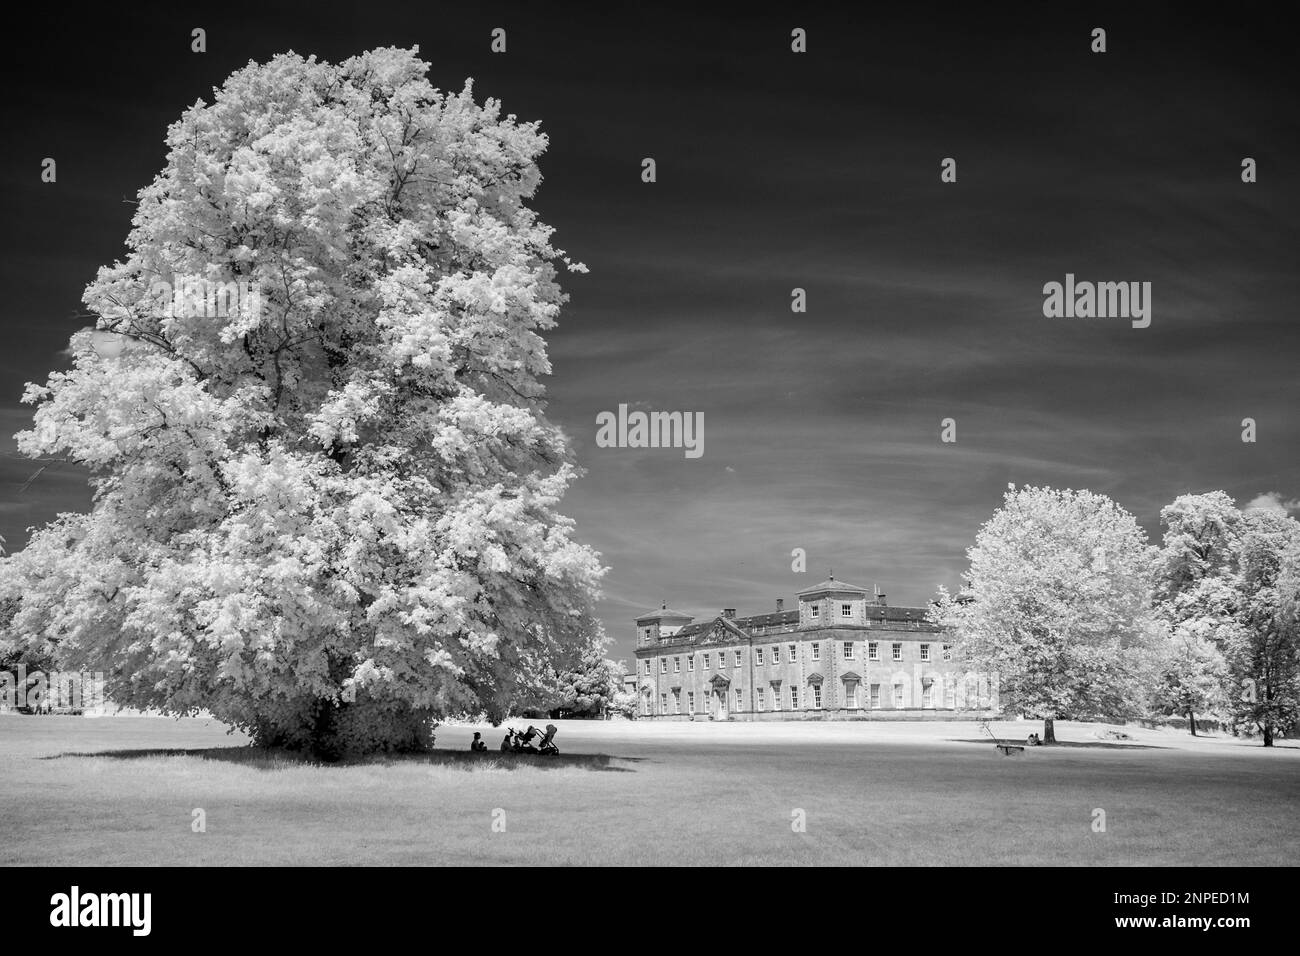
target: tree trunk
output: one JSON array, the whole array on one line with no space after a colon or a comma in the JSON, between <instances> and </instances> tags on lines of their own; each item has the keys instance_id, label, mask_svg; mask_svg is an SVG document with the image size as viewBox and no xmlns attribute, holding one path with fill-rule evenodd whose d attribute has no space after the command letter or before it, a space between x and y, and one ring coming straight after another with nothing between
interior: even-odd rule
<instances>
[{"instance_id":1,"label":"tree trunk","mask_svg":"<svg viewBox=\"0 0 1300 956\"><path fill-rule=\"evenodd\" d=\"M1053 744L1057 743L1054 732L1054 718L1044 718L1044 730L1042 744Z\"/></svg>"},{"instance_id":2,"label":"tree trunk","mask_svg":"<svg viewBox=\"0 0 1300 956\"><path fill-rule=\"evenodd\" d=\"M1270 747L1274 746L1273 739L1273 728L1271 722L1263 724L1263 747Z\"/></svg>"},{"instance_id":3,"label":"tree trunk","mask_svg":"<svg viewBox=\"0 0 1300 956\"><path fill-rule=\"evenodd\" d=\"M1197 736L1197 731L1196 729L1194 713L1190 708L1187 713L1189 721L1190 732L1193 737Z\"/></svg>"}]
</instances>

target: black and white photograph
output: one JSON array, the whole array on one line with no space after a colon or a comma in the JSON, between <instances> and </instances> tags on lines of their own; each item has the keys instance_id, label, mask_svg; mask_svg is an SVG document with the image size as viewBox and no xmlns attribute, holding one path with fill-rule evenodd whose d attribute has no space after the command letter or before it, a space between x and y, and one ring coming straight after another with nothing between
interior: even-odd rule
<instances>
[{"instance_id":1,"label":"black and white photograph","mask_svg":"<svg viewBox=\"0 0 1300 956\"><path fill-rule=\"evenodd\" d=\"M646 900L695 875L801 907L809 889L759 871L848 867L863 902L841 913L847 945L942 945L923 909L1048 937L1251 945L1287 920L1273 869L1300 863L1300 163L1300 82L1288 6L1247 3L765 4L148 3L28 11L7 35L0 383L0 869L26 895L5 910L12 931L50 941L195 940L194 894L247 893L221 920L258 910L284 942L345 942L315 911L362 898L460 923L516 923L529 945L599 915L612 939ZM467 880L401 876L412 868L485 869ZM549 869L641 869L612 882ZM247 930L221 921L213 942Z\"/></svg>"}]
</instances>

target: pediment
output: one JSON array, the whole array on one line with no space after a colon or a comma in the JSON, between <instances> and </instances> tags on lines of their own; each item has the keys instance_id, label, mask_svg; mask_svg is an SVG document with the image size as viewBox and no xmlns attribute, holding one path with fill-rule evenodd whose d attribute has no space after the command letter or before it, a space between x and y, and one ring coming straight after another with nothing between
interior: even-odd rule
<instances>
[{"instance_id":1,"label":"pediment","mask_svg":"<svg viewBox=\"0 0 1300 956\"><path fill-rule=\"evenodd\" d=\"M807 681L809 684L818 685L822 684L824 679L820 673L812 673L807 676Z\"/></svg>"},{"instance_id":2,"label":"pediment","mask_svg":"<svg viewBox=\"0 0 1300 956\"><path fill-rule=\"evenodd\" d=\"M840 675L840 679L844 682L861 682L862 680L860 675L853 671L848 671Z\"/></svg>"},{"instance_id":3,"label":"pediment","mask_svg":"<svg viewBox=\"0 0 1300 956\"><path fill-rule=\"evenodd\" d=\"M719 616L713 622L711 626L702 636L700 640L701 644L727 643L739 639L746 640L750 637L745 631L726 618Z\"/></svg>"},{"instance_id":4,"label":"pediment","mask_svg":"<svg viewBox=\"0 0 1300 956\"><path fill-rule=\"evenodd\" d=\"M716 688L729 686L731 682L729 678L722 674L717 673L710 679L709 683Z\"/></svg>"}]
</instances>

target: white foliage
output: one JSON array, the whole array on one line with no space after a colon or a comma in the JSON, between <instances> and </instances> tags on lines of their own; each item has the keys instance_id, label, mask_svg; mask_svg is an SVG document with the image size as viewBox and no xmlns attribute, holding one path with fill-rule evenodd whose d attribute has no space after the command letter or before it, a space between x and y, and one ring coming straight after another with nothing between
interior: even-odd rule
<instances>
[{"instance_id":1,"label":"white foliage","mask_svg":"<svg viewBox=\"0 0 1300 956\"><path fill-rule=\"evenodd\" d=\"M67 457L90 467L96 495L90 515L60 517L6 562L3 587L23 593L18 619L31 632L58 638L68 659L110 671L119 699L178 712L200 707L287 740L347 694L429 715L461 710L502 713L519 690L524 661L551 653L590 625L590 605L603 569L556 508L575 474L563 435L543 415L538 377L551 371L541 333L553 327L565 298L556 283L554 260L574 268L526 204L541 179L535 162L547 144L536 124L501 116L499 103L435 91L414 51L380 48L335 66L290 54L236 71L208 104L195 104L169 130L167 167L140 195L125 260L99 270L83 301L127 347L97 352L90 331L73 338L74 367L26 391L36 416L18 444L29 455ZM260 309L234 308L228 316L159 315L148 292L153 281L182 275L251 283L260 291Z\"/></svg>"}]
</instances>

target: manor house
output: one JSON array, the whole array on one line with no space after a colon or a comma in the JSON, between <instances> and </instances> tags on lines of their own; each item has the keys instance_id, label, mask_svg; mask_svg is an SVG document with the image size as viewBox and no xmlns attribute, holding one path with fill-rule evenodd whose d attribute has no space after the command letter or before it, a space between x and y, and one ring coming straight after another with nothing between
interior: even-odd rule
<instances>
[{"instance_id":1,"label":"manor house","mask_svg":"<svg viewBox=\"0 0 1300 956\"><path fill-rule=\"evenodd\" d=\"M941 629L927 621L925 608L889 607L884 596L835 579L833 573L826 581L797 593L798 609L787 610L779 599L774 612L741 618L731 608L704 622L664 606L637 618L636 672L640 718L692 720L889 719L951 719L990 715L997 711L996 681L962 667Z\"/></svg>"}]
</instances>

